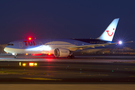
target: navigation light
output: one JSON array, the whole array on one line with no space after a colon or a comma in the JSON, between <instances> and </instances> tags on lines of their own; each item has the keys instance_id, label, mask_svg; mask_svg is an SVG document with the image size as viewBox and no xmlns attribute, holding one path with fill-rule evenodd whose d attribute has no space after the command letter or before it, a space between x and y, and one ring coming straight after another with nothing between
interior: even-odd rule
<instances>
[{"instance_id":1,"label":"navigation light","mask_svg":"<svg viewBox=\"0 0 135 90\"><path fill-rule=\"evenodd\" d=\"M119 42L117 43L121 45L123 42L121 41L117 41Z\"/></svg>"}]
</instances>

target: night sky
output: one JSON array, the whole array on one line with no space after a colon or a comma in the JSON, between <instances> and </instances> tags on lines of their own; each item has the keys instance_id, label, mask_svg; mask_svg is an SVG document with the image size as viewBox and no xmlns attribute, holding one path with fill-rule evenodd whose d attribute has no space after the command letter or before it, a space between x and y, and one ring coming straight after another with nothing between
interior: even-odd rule
<instances>
[{"instance_id":1,"label":"night sky","mask_svg":"<svg viewBox=\"0 0 135 90\"><path fill-rule=\"evenodd\" d=\"M135 0L0 0L0 44L4 44L14 40L23 39L29 36L35 37L38 39L60 38L95 38L99 37L106 28L111 22L112 20L116 18L120 18L116 33L115 32L114 40L132 41L133 40L135 42ZM133 43L129 45L133 48L135 48L135 43Z\"/></svg>"}]
</instances>

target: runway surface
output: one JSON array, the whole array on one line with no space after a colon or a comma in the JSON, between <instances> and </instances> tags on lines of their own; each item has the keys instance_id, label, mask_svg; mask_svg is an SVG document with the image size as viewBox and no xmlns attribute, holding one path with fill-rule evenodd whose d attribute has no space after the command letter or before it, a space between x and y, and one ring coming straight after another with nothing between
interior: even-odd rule
<instances>
[{"instance_id":1,"label":"runway surface","mask_svg":"<svg viewBox=\"0 0 135 90\"><path fill-rule=\"evenodd\" d=\"M36 61L51 62L49 61L54 62L92 62L97 63L95 62L100 63L120 63L118 62L127 63L125 62L130 63L134 63L135 61L135 56L76 56L75 58L71 59L65 58L61 58L47 57L42 57L38 56L34 57L30 56L18 56L16 59L12 56L0 56L0 61Z\"/></svg>"},{"instance_id":2,"label":"runway surface","mask_svg":"<svg viewBox=\"0 0 135 90\"><path fill-rule=\"evenodd\" d=\"M105 84L111 83L115 84L117 83L121 84L125 83L129 84L130 83L134 84L135 82L135 59L130 57L126 58L117 58L117 59L113 57L114 58L109 57L105 58L85 57L76 57L75 59L71 59L61 58L57 59L52 57L48 58L50 57L22 57L22 56L15 59L11 56L0 56L0 83L17 83L24 84L28 83L33 84L37 84L41 83L48 84L67 84L71 83L76 84L87 84L91 83L101 84ZM37 66L29 66L30 61L37 64ZM25 65L23 67L23 64L27 64Z\"/></svg>"}]
</instances>

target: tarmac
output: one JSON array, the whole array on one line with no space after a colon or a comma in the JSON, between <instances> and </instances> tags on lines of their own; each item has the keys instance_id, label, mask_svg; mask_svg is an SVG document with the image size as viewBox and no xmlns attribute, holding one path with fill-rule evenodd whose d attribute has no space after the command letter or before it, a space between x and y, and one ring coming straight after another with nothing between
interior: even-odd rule
<instances>
[{"instance_id":1,"label":"tarmac","mask_svg":"<svg viewBox=\"0 0 135 90\"><path fill-rule=\"evenodd\" d=\"M78 90L83 89L91 89L98 90L100 89L106 90L111 89L109 90L113 90L115 89L113 88L126 90L127 89L135 89L134 85L135 83L135 60L134 56L122 56L106 56L92 56L82 57L78 56L73 59L62 58L46 57L26 57L20 56L16 58L18 59L14 59L13 56L0 56L0 87L7 88L5 85L8 85L10 88L12 83L14 87L15 85L14 90L19 88L19 86L31 87L35 90L36 90L36 88L40 87L40 90L45 89L54 89L56 88L61 90L76 89ZM34 63L34 66L30 66L30 63Z\"/></svg>"}]
</instances>

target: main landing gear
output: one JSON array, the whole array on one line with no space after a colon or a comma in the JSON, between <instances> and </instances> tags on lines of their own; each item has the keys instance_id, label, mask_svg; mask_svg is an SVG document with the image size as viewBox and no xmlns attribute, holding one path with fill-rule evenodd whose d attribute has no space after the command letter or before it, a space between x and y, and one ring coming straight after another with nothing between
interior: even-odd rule
<instances>
[{"instance_id":1,"label":"main landing gear","mask_svg":"<svg viewBox=\"0 0 135 90\"><path fill-rule=\"evenodd\" d=\"M66 58L72 59L75 58L74 55L70 55Z\"/></svg>"},{"instance_id":2,"label":"main landing gear","mask_svg":"<svg viewBox=\"0 0 135 90\"><path fill-rule=\"evenodd\" d=\"M18 56L14 56L15 60L17 57Z\"/></svg>"}]
</instances>

